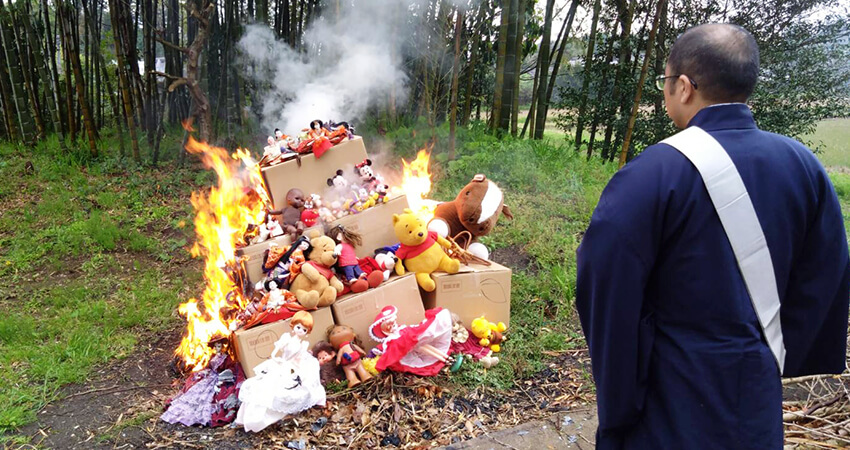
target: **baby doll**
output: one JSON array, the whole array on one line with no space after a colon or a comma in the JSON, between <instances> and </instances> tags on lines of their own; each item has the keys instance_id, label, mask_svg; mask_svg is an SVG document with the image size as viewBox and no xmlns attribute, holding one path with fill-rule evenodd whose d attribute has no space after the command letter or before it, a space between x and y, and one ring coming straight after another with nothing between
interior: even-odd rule
<instances>
[{"instance_id":1,"label":"baby doll","mask_svg":"<svg viewBox=\"0 0 850 450\"><path fill-rule=\"evenodd\" d=\"M336 241L337 245L334 251L338 258L337 267L342 270L344 278L350 285L351 291L357 293L362 292L370 288L375 288L383 282L383 275L380 273L366 275L359 266L356 254L355 247L362 245L362 239L361 235L348 229L341 225L336 225L329 231L328 235Z\"/></svg>"},{"instance_id":2,"label":"baby doll","mask_svg":"<svg viewBox=\"0 0 850 450\"><path fill-rule=\"evenodd\" d=\"M284 232L290 234L293 241L304 231L304 224L301 220L301 214L304 204L304 194L300 189L294 188L288 191L286 195L286 200L287 206L279 211L271 211L272 214L280 215L282 219L282 225Z\"/></svg>"},{"instance_id":3,"label":"baby doll","mask_svg":"<svg viewBox=\"0 0 850 450\"><path fill-rule=\"evenodd\" d=\"M348 326L338 324L329 328L327 334L327 339L337 351L336 360L336 364L343 368L348 383L348 387L353 387L372 378L363 366L361 359L366 353L357 343L357 338L352 328Z\"/></svg>"}]
</instances>

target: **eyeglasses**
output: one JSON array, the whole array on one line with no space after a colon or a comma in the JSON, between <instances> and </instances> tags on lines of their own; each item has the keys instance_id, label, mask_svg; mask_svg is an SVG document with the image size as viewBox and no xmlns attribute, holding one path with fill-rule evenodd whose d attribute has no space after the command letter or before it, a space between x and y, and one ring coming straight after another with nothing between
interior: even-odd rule
<instances>
[{"instance_id":1,"label":"eyeglasses","mask_svg":"<svg viewBox=\"0 0 850 450\"><path fill-rule=\"evenodd\" d=\"M658 91L663 91L665 85L666 79L673 78L677 78L685 74L679 74L681 75L666 76L662 75L655 77L655 86ZM692 79L689 76L685 75L690 83L691 83L694 89L697 89L698 87L697 83Z\"/></svg>"}]
</instances>

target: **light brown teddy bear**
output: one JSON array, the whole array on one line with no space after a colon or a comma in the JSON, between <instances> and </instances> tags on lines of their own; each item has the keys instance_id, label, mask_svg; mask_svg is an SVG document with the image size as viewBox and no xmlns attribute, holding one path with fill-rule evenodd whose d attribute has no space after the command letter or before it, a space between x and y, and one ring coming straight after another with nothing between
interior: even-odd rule
<instances>
[{"instance_id":1,"label":"light brown teddy bear","mask_svg":"<svg viewBox=\"0 0 850 450\"><path fill-rule=\"evenodd\" d=\"M331 267L336 263L337 259L334 255L335 242L331 237L320 235L317 231L311 234L310 247L303 253L308 260L301 267L301 273L291 282L290 291L294 293L299 303L306 309L313 309L330 305L335 301L338 295L344 288L340 280L335 277Z\"/></svg>"}]
</instances>

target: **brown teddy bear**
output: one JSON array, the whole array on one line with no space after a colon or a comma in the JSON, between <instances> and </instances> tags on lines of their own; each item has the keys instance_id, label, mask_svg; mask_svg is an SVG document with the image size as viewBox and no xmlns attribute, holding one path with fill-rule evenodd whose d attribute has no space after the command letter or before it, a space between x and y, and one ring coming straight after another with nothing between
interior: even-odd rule
<instances>
[{"instance_id":1,"label":"brown teddy bear","mask_svg":"<svg viewBox=\"0 0 850 450\"><path fill-rule=\"evenodd\" d=\"M301 271L290 284L290 291L294 293L299 303L307 309L313 309L330 305L335 301L338 295L344 288L340 280L335 277L331 268L337 261L334 251L336 244L332 238L314 232L311 236L311 247L305 255L307 260L301 267Z\"/></svg>"},{"instance_id":2,"label":"brown teddy bear","mask_svg":"<svg viewBox=\"0 0 850 450\"><path fill-rule=\"evenodd\" d=\"M514 219L511 211L504 203L504 197L502 192L495 183L489 180L482 174L477 174L460 192L455 200L439 204L436 208L434 217L428 225L428 230L433 231L443 237L449 236L454 237L464 231L468 231L472 237L471 243L465 233L457 238L457 242L462 248L469 244L468 250L475 255L484 259L489 259L489 250L482 244L476 241L480 237L489 234L497 223L500 213L509 219Z\"/></svg>"}]
</instances>

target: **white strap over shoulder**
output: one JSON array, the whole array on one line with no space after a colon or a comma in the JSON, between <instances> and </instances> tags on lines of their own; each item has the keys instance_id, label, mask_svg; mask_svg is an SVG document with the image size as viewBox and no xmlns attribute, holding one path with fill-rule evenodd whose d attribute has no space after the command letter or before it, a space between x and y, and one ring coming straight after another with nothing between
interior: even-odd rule
<instances>
[{"instance_id":1,"label":"white strap over shoulder","mask_svg":"<svg viewBox=\"0 0 850 450\"><path fill-rule=\"evenodd\" d=\"M675 148L690 160L699 172L729 240L767 343L776 360L780 373L783 373L786 354L780 320L780 305L773 264L763 231L746 188L733 162L719 142L699 127L692 126L662 141Z\"/></svg>"}]
</instances>

